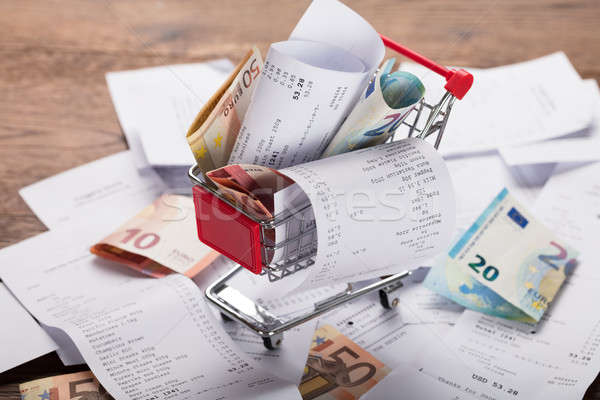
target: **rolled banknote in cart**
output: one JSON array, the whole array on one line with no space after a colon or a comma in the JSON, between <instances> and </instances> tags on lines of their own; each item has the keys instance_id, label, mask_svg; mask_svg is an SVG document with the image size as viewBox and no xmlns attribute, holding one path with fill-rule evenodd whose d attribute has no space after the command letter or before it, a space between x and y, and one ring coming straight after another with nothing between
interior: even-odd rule
<instances>
[{"instance_id":1,"label":"rolled banknote in cart","mask_svg":"<svg viewBox=\"0 0 600 400\"><path fill-rule=\"evenodd\" d=\"M298 285L298 290L340 282L350 282L369 279L409 269L447 249L455 225L455 207L453 189L447 169L441 157L430 144L420 139L409 138L327 158L283 169L277 172L291 178L310 200L316 223L317 252L314 265L307 268L300 274L288 274L298 277L287 289L292 289Z\"/></svg>"},{"instance_id":2,"label":"rolled banknote in cart","mask_svg":"<svg viewBox=\"0 0 600 400\"><path fill-rule=\"evenodd\" d=\"M206 175L218 188L223 193L232 201L240 206L246 212L259 219L267 220L273 217L274 213L274 194L288 186L294 183L292 180L274 170L267 167L254 165L229 165L207 173Z\"/></svg>"},{"instance_id":3,"label":"rolled banknote in cart","mask_svg":"<svg viewBox=\"0 0 600 400\"><path fill-rule=\"evenodd\" d=\"M386 142L423 97L426 90L421 81L414 75L408 72L400 71L391 72L395 59L386 61L376 76L365 90L362 96L323 153L322 158L380 144Z\"/></svg>"}]
</instances>

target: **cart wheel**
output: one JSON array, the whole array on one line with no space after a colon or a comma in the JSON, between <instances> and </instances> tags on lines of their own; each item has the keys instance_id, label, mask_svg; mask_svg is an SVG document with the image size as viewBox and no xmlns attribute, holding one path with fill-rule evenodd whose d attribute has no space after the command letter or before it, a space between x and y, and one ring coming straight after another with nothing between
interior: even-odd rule
<instances>
[{"instance_id":1,"label":"cart wheel","mask_svg":"<svg viewBox=\"0 0 600 400\"><path fill-rule=\"evenodd\" d=\"M390 298L387 293L383 290L379 290L380 304L386 309L392 309L396 307L398 305L399 301L397 297L394 297L390 303Z\"/></svg>"},{"instance_id":2,"label":"cart wheel","mask_svg":"<svg viewBox=\"0 0 600 400\"><path fill-rule=\"evenodd\" d=\"M224 320L222 321L229 322L233 321L233 319L229 317L229 316L224 313L221 312L220 314L222 319Z\"/></svg>"},{"instance_id":3,"label":"cart wheel","mask_svg":"<svg viewBox=\"0 0 600 400\"><path fill-rule=\"evenodd\" d=\"M263 343L265 347L266 348L270 350L274 350L278 349L281 345L282 340L281 338L273 337L263 337Z\"/></svg>"}]
</instances>

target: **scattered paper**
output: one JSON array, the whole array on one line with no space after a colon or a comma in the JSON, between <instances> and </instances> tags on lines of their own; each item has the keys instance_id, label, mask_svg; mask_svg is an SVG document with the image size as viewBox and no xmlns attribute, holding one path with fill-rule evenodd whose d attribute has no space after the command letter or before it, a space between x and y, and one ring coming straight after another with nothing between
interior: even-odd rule
<instances>
[{"instance_id":1,"label":"scattered paper","mask_svg":"<svg viewBox=\"0 0 600 400\"><path fill-rule=\"evenodd\" d=\"M479 152L498 148L504 146L523 144L563 136L584 129L591 123L593 115L592 104L589 100L584 84L564 53L560 52L536 59L520 63L488 69L467 68L474 76L474 84L468 94L461 100L456 102L451 113L440 148L441 152L446 155ZM405 63L401 68L417 75L424 83L427 90L427 101L433 103L438 102L444 92L444 79L431 71L416 64Z\"/></svg>"},{"instance_id":2,"label":"scattered paper","mask_svg":"<svg viewBox=\"0 0 600 400\"><path fill-rule=\"evenodd\" d=\"M194 161L185 139L185 133L198 111L217 89L234 66L229 60L221 59L205 63L163 66L129 71L111 72L106 75L107 84L121 125L135 158L137 168L147 168L149 164L153 166L190 166Z\"/></svg>"},{"instance_id":3,"label":"scattered paper","mask_svg":"<svg viewBox=\"0 0 600 400\"><path fill-rule=\"evenodd\" d=\"M218 326L206 305L201 292L189 279L181 275L171 275L160 279L146 278L134 272L89 254L88 248L97 233L85 227L75 229L50 231L2 250L0 254L1 273L7 285L33 314L47 325L61 329L71 337L100 383L116 398L167 396L173 399L256 398L265 399L300 398L294 385L288 384L264 371L237 349L235 345Z\"/></svg>"},{"instance_id":4,"label":"scattered paper","mask_svg":"<svg viewBox=\"0 0 600 400\"><path fill-rule=\"evenodd\" d=\"M406 383L408 393L420 393L427 394L432 393L432 397L423 397L428 398L456 400L483 399L493 400L522 398L527 399L533 399L527 393L523 393L524 389L518 382L517 378L507 374L500 376L490 374L485 370L469 361L447 344L444 337L439 340L429 342L427 347L421 354L418 360L407 365L403 365L397 370L400 378L405 374L412 379ZM387 381L380 390L385 393L392 389L394 385L392 381ZM532 373L530 369L524 374L527 380ZM375 396L378 392L376 387L371 395ZM403 388L395 384L398 390ZM378 397L367 397L374 399ZM390 377L394 377L393 373Z\"/></svg>"},{"instance_id":5,"label":"scattered paper","mask_svg":"<svg viewBox=\"0 0 600 400\"><path fill-rule=\"evenodd\" d=\"M474 367L489 381L503 382L503 376L513 376L518 387L512 387L519 392L519 397L530 399L556 400L581 398L600 370L600 318L596 310L596 305L600 300L598 293L598 281L575 278L567 282L563 292L533 333L531 327L469 311L465 312L446 339L446 343L459 354L461 358ZM505 389L497 391L497 399L514 399L513 395Z\"/></svg>"},{"instance_id":6,"label":"scattered paper","mask_svg":"<svg viewBox=\"0 0 600 400\"><path fill-rule=\"evenodd\" d=\"M22 188L19 193L38 218L50 229L84 221L98 229L113 229L124 220L134 215L157 198L166 188L163 182L152 170L138 171L135 166L132 151L124 151L72 169ZM101 236L110 232L99 230L96 235Z\"/></svg>"},{"instance_id":7,"label":"scattered paper","mask_svg":"<svg viewBox=\"0 0 600 400\"><path fill-rule=\"evenodd\" d=\"M535 201L547 179L552 172L554 165L543 165L512 167L506 166L501 157L494 153L481 155L475 155L470 157L452 158L446 160L446 165L449 171L456 199L457 228L467 229L485 207L503 187L507 187L516 198L527 204L531 204Z\"/></svg>"},{"instance_id":8,"label":"scattered paper","mask_svg":"<svg viewBox=\"0 0 600 400\"><path fill-rule=\"evenodd\" d=\"M445 400L469 400L476 399L471 394L467 393L460 388L450 383L446 384L432 376L422 373L410 364L405 363L395 367L393 371L361 398L363 400L371 400L394 399L398 398L410 400L426 399Z\"/></svg>"},{"instance_id":9,"label":"scattered paper","mask_svg":"<svg viewBox=\"0 0 600 400\"><path fill-rule=\"evenodd\" d=\"M600 160L600 92L596 80L584 80L586 91L589 91L589 101L592 105L593 109L593 119L591 125L583 130L567 137L543 141L520 146L504 147L500 147L500 153L505 161L509 165L538 164L542 163L569 162L587 162Z\"/></svg>"},{"instance_id":10,"label":"scattered paper","mask_svg":"<svg viewBox=\"0 0 600 400\"><path fill-rule=\"evenodd\" d=\"M576 245L582 254L577 258L580 262L574 271L574 275L587 279L600 279L600 269L597 262L598 242L600 235L600 163L594 163L583 166L577 165L559 165L539 196L535 209L537 216L560 237Z\"/></svg>"},{"instance_id":11,"label":"scattered paper","mask_svg":"<svg viewBox=\"0 0 600 400\"><path fill-rule=\"evenodd\" d=\"M383 308L380 302L378 294L374 293L342 305L321 318L320 323L330 324L374 356L393 369L398 365L416 360L432 342L439 341L452 327L461 314L464 308L416 283L412 282L408 279L404 282L404 286L393 293L399 300L398 306L390 310Z\"/></svg>"},{"instance_id":12,"label":"scattered paper","mask_svg":"<svg viewBox=\"0 0 600 400\"><path fill-rule=\"evenodd\" d=\"M2 346L2 355L0 358L0 373L38 357L56 350L58 346L39 325L35 321L28 312L10 292L2 282L0 282L0 314L3 318L3 322L0 326L0 342Z\"/></svg>"},{"instance_id":13,"label":"scattered paper","mask_svg":"<svg viewBox=\"0 0 600 400\"><path fill-rule=\"evenodd\" d=\"M308 351L312 334L315 330L317 321L309 321L297 327L285 332L284 339L280 348L276 350L272 350L268 349L264 346L262 338L248 328L239 323L231 321L222 322L222 327L241 350L245 351L248 357L254 360L260 367L289 382L298 384L301 378L306 355ZM273 309L269 310L277 313L277 309Z\"/></svg>"}]
</instances>

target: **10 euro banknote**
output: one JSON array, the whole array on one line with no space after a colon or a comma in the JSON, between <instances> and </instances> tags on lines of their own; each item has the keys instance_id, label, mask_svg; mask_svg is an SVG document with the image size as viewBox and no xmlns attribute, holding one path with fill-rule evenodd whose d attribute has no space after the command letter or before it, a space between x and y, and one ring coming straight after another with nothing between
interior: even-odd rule
<instances>
[{"instance_id":1,"label":"10 euro banknote","mask_svg":"<svg viewBox=\"0 0 600 400\"><path fill-rule=\"evenodd\" d=\"M539 321L559 290L565 279L575 267L578 252L539 222L509 194L508 189L503 189L473 224L460 238L449 251L448 255L431 270L424 283L428 287L466 307L495 316L532 323Z\"/></svg>"},{"instance_id":2,"label":"10 euro banknote","mask_svg":"<svg viewBox=\"0 0 600 400\"><path fill-rule=\"evenodd\" d=\"M90 251L96 255L128 266L147 275L159 278L170 274L174 272L183 274L192 278L205 268L218 257L218 253L199 241L197 237L196 223L193 200L189 197L171 194L164 194L136 215L127 221L112 233L91 247Z\"/></svg>"}]
</instances>

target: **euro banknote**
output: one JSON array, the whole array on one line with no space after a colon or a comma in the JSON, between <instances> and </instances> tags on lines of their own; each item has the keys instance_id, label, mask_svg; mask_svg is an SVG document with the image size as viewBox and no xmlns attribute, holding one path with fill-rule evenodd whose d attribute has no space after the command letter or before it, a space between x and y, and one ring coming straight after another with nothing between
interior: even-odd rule
<instances>
[{"instance_id":1,"label":"euro banknote","mask_svg":"<svg viewBox=\"0 0 600 400\"><path fill-rule=\"evenodd\" d=\"M228 160L250 102L250 98L263 67L263 61L259 50L255 47L250 50L224 83L202 108L189 129L186 136L192 152L201 170L205 172L224 166Z\"/></svg>"},{"instance_id":2,"label":"euro banknote","mask_svg":"<svg viewBox=\"0 0 600 400\"><path fill-rule=\"evenodd\" d=\"M206 174L207 178L215 184L221 193L249 214L259 219L269 219L273 217L274 207L274 193L292 184L294 182L289 178L273 169L262 166L242 164L235 164L226 166L216 170L210 171Z\"/></svg>"},{"instance_id":3,"label":"euro banknote","mask_svg":"<svg viewBox=\"0 0 600 400\"><path fill-rule=\"evenodd\" d=\"M218 257L218 253L200 242L197 236L196 223L193 200L189 197L170 194L165 194L158 198L153 203L122 225L114 232L100 241L91 248L91 252L99 256L124 264L145 274L155 277L162 277L175 272L191 277L196 275Z\"/></svg>"},{"instance_id":4,"label":"euro banknote","mask_svg":"<svg viewBox=\"0 0 600 400\"><path fill-rule=\"evenodd\" d=\"M322 158L380 144L386 142L416 105L424 97L425 89L419 78L409 72L401 71L390 72L396 60L391 59L386 61L369 85L362 96L323 153Z\"/></svg>"},{"instance_id":5,"label":"euro banknote","mask_svg":"<svg viewBox=\"0 0 600 400\"><path fill-rule=\"evenodd\" d=\"M536 321L489 288L470 276L466 272L452 269L447 262L448 254L444 254L436 259L433 266L429 271L423 283L425 287L469 309L497 317L513 320L535 325Z\"/></svg>"},{"instance_id":6,"label":"euro banknote","mask_svg":"<svg viewBox=\"0 0 600 400\"><path fill-rule=\"evenodd\" d=\"M451 248L447 256L430 271L424 283L429 288L467 307L495 316L527 322L538 322L552 302L564 281L576 265L577 251L544 226L529 212L510 195L507 189L503 189L472 225Z\"/></svg>"},{"instance_id":7,"label":"euro banknote","mask_svg":"<svg viewBox=\"0 0 600 400\"><path fill-rule=\"evenodd\" d=\"M63 400L78 399L111 400L113 399L99 383L93 374L89 371L85 371L69 374L61 375L39 379L20 384L19 389L22 400Z\"/></svg>"},{"instance_id":8,"label":"euro banknote","mask_svg":"<svg viewBox=\"0 0 600 400\"><path fill-rule=\"evenodd\" d=\"M323 325L316 330L299 388L301 394L304 400L318 399L323 400L350 400L357 399L380 381L390 372L390 368L385 365L348 338L329 325Z\"/></svg>"}]
</instances>

